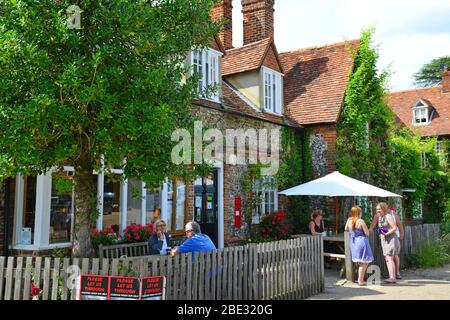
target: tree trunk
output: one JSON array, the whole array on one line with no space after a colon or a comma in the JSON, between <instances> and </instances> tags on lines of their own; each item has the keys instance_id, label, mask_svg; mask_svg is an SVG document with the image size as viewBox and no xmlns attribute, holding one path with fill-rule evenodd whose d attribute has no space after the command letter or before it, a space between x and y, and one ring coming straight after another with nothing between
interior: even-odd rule
<instances>
[{"instance_id":1,"label":"tree trunk","mask_svg":"<svg viewBox=\"0 0 450 320\"><path fill-rule=\"evenodd\" d=\"M89 257L93 256L93 251L90 239L90 230L96 220L97 215L95 187L92 175L93 169L91 164L88 161L81 164L75 168L74 184L75 192L75 204L74 227L73 257Z\"/></svg>"}]
</instances>

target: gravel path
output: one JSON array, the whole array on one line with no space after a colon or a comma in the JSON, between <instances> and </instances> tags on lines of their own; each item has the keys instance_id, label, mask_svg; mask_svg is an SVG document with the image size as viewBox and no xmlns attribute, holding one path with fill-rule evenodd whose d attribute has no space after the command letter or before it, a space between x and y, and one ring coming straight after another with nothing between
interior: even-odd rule
<instances>
[{"instance_id":1,"label":"gravel path","mask_svg":"<svg viewBox=\"0 0 450 320\"><path fill-rule=\"evenodd\" d=\"M338 271L330 270L326 270L325 292L308 299L311 300L450 300L450 264L443 267L430 269L403 270L402 277L404 278L393 285L391 284L371 285L364 287L360 287L355 283L348 282L339 278Z\"/></svg>"}]
</instances>

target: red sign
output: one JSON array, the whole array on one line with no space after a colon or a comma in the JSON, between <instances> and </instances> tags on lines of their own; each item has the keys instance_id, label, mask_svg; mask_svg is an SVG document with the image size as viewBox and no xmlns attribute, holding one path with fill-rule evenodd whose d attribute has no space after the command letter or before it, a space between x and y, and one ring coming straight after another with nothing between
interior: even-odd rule
<instances>
[{"instance_id":1,"label":"red sign","mask_svg":"<svg viewBox=\"0 0 450 320\"><path fill-rule=\"evenodd\" d=\"M109 291L109 276L91 275L81 275L80 284L80 300L107 300Z\"/></svg>"},{"instance_id":2,"label":"red sign","mask_svg":"<svg viewBox=\"0 0 450 320\"><path fill-rule=\"evenodd\" d=\"M142 279L142 294L141 299L144 300L162 300L164 296L164 290L165 286L164 282L165 280L164 276L154 276L152 277L146 277Z\"/></svg>"},{"instance_id":3,"label":"red sign","mask_svg":"<svg viewBox=\"0 0 450 320\"><path fill-rule=\"evenodd\" d=\"M238 229L241 228L242 218L241 199L240 197L235 197L234 202L234 227Z\"/></svg>"},{"instance_id":4,"label":"red sign","mask_svg":"<svg viewBox=\"0 0 450 320\"><path fill-rule=\"evenodd\" d=\"M140 279L133 277L122 277L110 276L110 300L140 300Z\"/></svg>"}]
</instances>

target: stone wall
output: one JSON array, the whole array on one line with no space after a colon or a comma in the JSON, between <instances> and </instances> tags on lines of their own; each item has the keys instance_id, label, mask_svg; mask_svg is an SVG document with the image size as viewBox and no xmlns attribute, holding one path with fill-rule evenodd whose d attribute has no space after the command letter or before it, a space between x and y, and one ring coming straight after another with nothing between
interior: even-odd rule
<instances>
[{"instance_id":1,"label":"stone wall","mask_svg":"<svg viewBox=\"0 0 450 320\"><path fill-rule=\"evenodd\" d=\"M224 169L224 239L226 245L231 245L239 242L246 238L249 234L250 227L247 222L251 212L243 212L242 225L240 229L234 228L234 201L235 197L241 197L243 211L251 200L249 195L245 194L244 185L244 181L249 167L248 163L244 165L233 165L225 162ZM280 129L280 138L281 136L281 126L273 123L236 115L205 107L197 107L196 111L200 116L205 127L219 129L225 137L225 129L266 129L270 130L276 128ZM193 210L193 186L189 195L188 211L191 218ZM279 198L279 209L284 206L282 198Z\"/></svg>"}]
</instances>

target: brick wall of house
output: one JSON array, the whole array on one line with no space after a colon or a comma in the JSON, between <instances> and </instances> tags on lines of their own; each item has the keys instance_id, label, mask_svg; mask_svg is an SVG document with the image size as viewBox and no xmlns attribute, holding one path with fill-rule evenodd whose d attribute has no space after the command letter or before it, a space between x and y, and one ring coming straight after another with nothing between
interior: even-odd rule
<instances>
[{"instance_id":1,"label":"brick wall of house","mask_svg":"<svg viewBox=\"0 0 450 320\"><path fill-rule=\"evenodd\" d=\"M271 46L264 60L263 65L273 70L277 71L281 73L282 71L280 68L278 61L276 58L274 51L272 46Z\"/></svg>"},{"instance_id":2,"label":"brick wall of house","mask_svg":"<svg viewBox=\"0 0 450 320\"><path fill-rule=\"evenodd\" d=\"M244 45L264 39L269 37L274 38L274 0L242 0L243 23L244 37Z\"/></svg>"}]
</instances>

